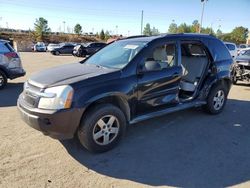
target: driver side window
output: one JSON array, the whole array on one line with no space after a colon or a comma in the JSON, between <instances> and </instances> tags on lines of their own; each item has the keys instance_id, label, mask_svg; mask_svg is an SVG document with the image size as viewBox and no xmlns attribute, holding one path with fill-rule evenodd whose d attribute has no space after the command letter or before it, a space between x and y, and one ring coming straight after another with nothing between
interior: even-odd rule
<instances>
[{"instance_id":1,"label":"driver side window","mask_svg":"<svg viewBox=\"0 0 250 188\"><path fill-rule=\"evenodd\" d=\"M174 43L166 43L168 44L161 45L154 48L148 57L147 56L144 65L144 70L147 71L152 71L152 69L159 70L160 70L172 67L176 65L177 64L176 51L176 44Z\"/></svg>"}]
</instances>

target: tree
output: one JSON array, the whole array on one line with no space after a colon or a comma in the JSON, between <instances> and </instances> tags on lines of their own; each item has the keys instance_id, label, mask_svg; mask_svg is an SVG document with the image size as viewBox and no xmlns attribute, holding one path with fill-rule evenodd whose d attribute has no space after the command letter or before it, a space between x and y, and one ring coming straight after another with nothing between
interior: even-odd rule
<instances>
[{"instance_id":1,"label":"tree","mask_svg":"<svg viewBox=\"0 0 250 188\"><path fill-rule=\"evenodd\" d=\"M246 41L248 33L248 29L244 27L240 26L241 27L235 27L231 33L231 38L233 42L234 40L234 43L238 44L242 43L246 43Z\"/></svg>"},{"instance_id":2,"label":"tree","mask_svg":"<svg viewBox=\"0 0 250 188\"><path fill-rule=\"evenodd\" d=\"M105 38L106 42L110 37L110 35L109 31L106 31L105 34Z\"/></svg>"},{"instance_id":3,"label":"tree","mask_svg":"<svg viewBox=\"0 0 250 188\"><path fill-rule=\"evenodd\" d=\"M34 24L34 28L35 32L34 30L35 37L37 41L43 41L45 35L46 35L51 31L49 27L48 26L48 21L42 17L38 18L40 19L36 19L36 22Z\"/></svg>"},{"instance_id":4,"label":"tree","mask_svg":"<svg viewBox=\"0 0 250 188\"><path fill-rule=\"evenodd\" d=\"M104 30L101 30L100 35L99 35L101 40L105 40L105 35Z\"/></svg>"},{"instance_id":5,"label":"tree","mask_svg":"<svg viewBox=\"0 0 250 188\"><path fill-rule=\"evenodd\" d=\"M82 33L82 26L80 24L76 24L74 28L74 32L79 35Z\"/></svg>"},{"instance_id":6,"label":"tree","mask_svg":"<svg viewBox=\"0 0 250 188\"><path fill-rule=\"evenodd\" d=\"M222 32L219 28L216 32L216 36L218 37L222 35Z\"/></svg>"},{"instance_id":7,"label":"tree","mask_svg":"<svg viewBox=\"0 0 250 188\"><path fill-rule=\"evenodd\" d=\"M191 31L192 33L196 33L200 31L199 30L200 25L198 21L199 20L194 20L191 27Z\"/></svg>"},{"instance_id":8,"label":"tree","mask_svg":"<svg viewBox=\"0 0 250 188\"><path fill-rule=\"evenodd\" d=\"M235 27L231 33L222 34L219 36L218 36L221 40L235 43L237 44L246 43L247 36L248 32L248 29L244 27L240 26L241 27Z\"/></svg>"},{"instance_id":9,"label":"tree","mask_svg":"<svg viewBox=\"0 0 250 188\"><path fill-rule=\"evenodd\" d=\"M190 25L189 27L186 23L182 23L183 24L179 24L181 25L179 26L177 31L179 32L177 33L190 33L191 31Z\"/></svg>"},{"instance_id":10,"label":"tree","mask_svg":"<svg viewBox=\"0 0 250 188\"><path fill-rule=\"evenodd\" d=\"M205 27L207 28L202 28L201 31L201 33L210 34L215 36L215 33L211 27Z\"/></svg>"},{"instance_id":11,"label":"tree","mask_svg":"<svg viewBox=\"0 0 250 188\"><path fill-rule=\"evenodd\" d=\"M177 32L178 28L177 24L173 22L173 24L172 22L169 26L168 33L177 33L178 31Z\"/></svg>"},{"instance_id":12,"label":"tree","mask_svg":"<svg viewBox=\"0 0 250 188\"><path fill-rule=\"evenodd\" d=\"M160 33L158 29L154 27L153 28L151 31L151 34L154 35L159 35Z\"/></svg>"},{"instance_id":13,"label":"tree","mask_svg":"<svg viewBox=\"0 0 250 188\"><path fill-rule=\"evenodd\" d=\"M144 28L143 34L146 35L147 35L151 36L152 34L151 28L149 23L148 22Z\"/></svg>"}]
</instances>

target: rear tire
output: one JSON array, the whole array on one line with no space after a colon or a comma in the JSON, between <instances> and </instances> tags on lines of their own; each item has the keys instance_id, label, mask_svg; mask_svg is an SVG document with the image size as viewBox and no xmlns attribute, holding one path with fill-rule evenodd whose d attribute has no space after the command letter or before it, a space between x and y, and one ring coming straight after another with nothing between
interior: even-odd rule
<instances>
[{"instance_id":1,"label":"rear tire","mask_svg":"<svg viewBox=\"0 0 250 188\"><path fill-rule=\"evenodd\" d=\"M221 113L224 108L225 105L227 100L228 90L223 84L218 84L211 89L207 99L207 104L204 106L207 113L208 112L210 114L217 114Z\"/></svg>"},{"instance_id":2,"label":"rear tire","mask_svg":"<svg viewBox=\"0 0 250 188\"><path fill-rule=\"evenodd\" d=\"M0 89L2 89L6 86L7 82L7 78L6 74L2 71L0 69Z\"/></svg>"},{"instance_id":3,"label":"rear tire","mask_svg":"<svg viewBox=\"0 0 250 188\"><path fill-rule=\"evenodd\" d=\"M126 119L124 113L117 107L113 105L109 104L101 104L97 105L88 111L84 116L81 122L78 132L78 137L82 145L87 149L92 152L96 153L105 152L115 147L119 142L124 135L126 131Z\"/></svg>"}]
</instances>

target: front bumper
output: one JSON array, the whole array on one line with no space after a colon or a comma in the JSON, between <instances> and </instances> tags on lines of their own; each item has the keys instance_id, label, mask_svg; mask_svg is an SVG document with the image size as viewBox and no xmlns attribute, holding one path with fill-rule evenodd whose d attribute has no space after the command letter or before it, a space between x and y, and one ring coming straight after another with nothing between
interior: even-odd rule
<instances>
[{"instance_id":1,"label":"front bumper","mask_svg":"<svg viewBox=\"0 0 250 188\"><path fill-rule=\"evenodd\" d=\"M8 73L8 77L11 79L13 79L24 76L26 73L24 69L22 68L12 68L14 69L9 69Z\"/></svg>"},{"instance_id":2,"label":"front bumper","mask_svg":"<svg viewBox=\"0 0 250 188\"><path fill-rule=\"evenodd\" d=\"M34 108L28 108L30 107L24 105L24 101L22 99L22 94L21 94L18 100L17 105L23 121L29 125L31 127L37 130L42 132L43 134L59 140L64 139L68 139L73 138L76 131L80 123L81 118L82 116L83 110L79 109L73 109L75 108L65 110L55 111L49 110L45 110Z\"/></svg>"}]
</instances>

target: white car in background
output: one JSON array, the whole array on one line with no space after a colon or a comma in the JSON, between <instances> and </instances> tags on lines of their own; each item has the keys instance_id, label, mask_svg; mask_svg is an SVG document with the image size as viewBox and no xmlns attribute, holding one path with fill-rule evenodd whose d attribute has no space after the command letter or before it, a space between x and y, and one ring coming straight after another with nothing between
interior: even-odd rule
<instances>
[{"instance_id":1,"label":"white car in background","mask_svg":"<svg viewBox=\"0 0 250 188\"><path fill-rule=\"evenodd\" d=\"M48 43L47 50L49 52L50 52L56 48L61 47L59 46L61 45L57 44L50 43L49 45Z\"/></svg>"},{"instance_id":2,"label":"white car in background","mask_svg":"<svg viewBox=\"0 0 250 188\"><path fill-rule=\"evenodd\" d=\"M238 50L236 44L234 43L228 42L224 42L224 43L228 49L232 57L232 58L236 58L238 54L237 53Z\"/></svg>"}]
</instances>

